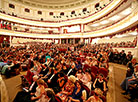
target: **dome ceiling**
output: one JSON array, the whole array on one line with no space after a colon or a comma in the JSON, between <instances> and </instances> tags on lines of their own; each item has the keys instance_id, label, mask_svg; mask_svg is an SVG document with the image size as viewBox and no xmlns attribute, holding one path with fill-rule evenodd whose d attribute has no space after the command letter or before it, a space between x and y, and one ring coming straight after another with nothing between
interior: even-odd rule
<instances>
[{"instance_id":1,"label":"dome ceiling","mask_svg":"<svg viewBox=\"0 0 138 102\"><path fill-rule=\"evenodd\" d=\"M38 7L43 8L54 9L58 9L69 8L76 7L86 4L92 3L93 2L98 0L13 0L13 1L22 3L22 4Z\"/></svg>"},{"instance_id":2,"label":"dome ceiling","mask_svg":"<svg viewBox=\"0 0 138 102\"><path fill-rule=\"evenodd\" d=\"M41 4L39 3L44 4L56 5L59 4L65 4L74 3L82 1L83 0L24 0L26 1L38 3Z\"/></svg>"}]
</instances>

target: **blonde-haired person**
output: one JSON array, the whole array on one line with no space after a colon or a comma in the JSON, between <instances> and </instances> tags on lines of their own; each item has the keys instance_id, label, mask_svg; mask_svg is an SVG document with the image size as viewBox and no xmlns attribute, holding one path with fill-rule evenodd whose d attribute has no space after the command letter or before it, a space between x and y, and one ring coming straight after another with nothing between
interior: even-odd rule
<instances>
[{"instance_id":1,"label":"blonde-haired person","mask_svg":"<svg viewBox=\"0 0 138 102\"><path fill-rule=\"evenodd\" d=\"M31 100L34 100L36 102L45 102L45 89L44 84L45 84L44 80L40 79L38 80L37 81L37 85L38 85L36 89L36 92L35 93L31 93L31 95L33 95L31 98Z\"/></svg>"},{"instance_id":2,"label":"blonde-haired person","mask_svg":"<svg viewBox=\"0 0 138 102\"><path fill-rule=\"evenodd\" d=\"M56 94L57 96L61 98L62 102L66 102L68 98L68 96L70 96L74 90L75 87L76 77L72 75L71 74L68 78L68 80L62 89L62 91Z\"/></svg>"},{"instance_id":3,"label":"blonde-haired person","mask_svg":"<svg viewBox=\"0 0 138 102\"><path fill-rule=\"evenodd\" d=\"M88 100L85 101L85 100L82 102L103 102L101 98L100 97L101 91L100 90L96 88L94 91L95 92L94 95L89 97Z\"/></svg>"}]
</instances>

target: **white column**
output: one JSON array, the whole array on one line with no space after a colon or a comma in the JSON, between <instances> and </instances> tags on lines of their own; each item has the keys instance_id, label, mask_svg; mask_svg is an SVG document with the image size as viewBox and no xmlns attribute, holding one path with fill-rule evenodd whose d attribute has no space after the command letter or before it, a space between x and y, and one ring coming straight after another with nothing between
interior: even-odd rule
<instances>
[{"instance_id":1,"label":"white column","mask_svg":"<svg viewBox=\"0 0 138 102\"><path fill-rule=\"evenodd\" d=\"M83 38L80 38L80 43L83 43Z\"/></svg>"},{"instance_id":2,"label":"white column","mask_svg":"<svg viewBox=\"0 0 138 102\"><path fill-rule=\"evenodd\" d=\"M63 32L62 27L59 28L59 33L62 34Z\"/></svg>"},{"instance_id":3,"label":"white column","mask_svg":"<svg viewBox=\"0 0 138 102\"><path fill-rule=\"evenodd\" d=\"M75 37L73 40L73 44L75 44Z\"/></svg>"},{"instance_id":4,"label":"white column","mask_svg":"<svg viewBox=\"0 0 138 102\"><path fill-rule=\"evenodd\" d=\"M53 44L54 42L54 37L52 40Z\"/></svg>"},{"instance_id":5,"label":"white column","mask_svg":"<svg viewBox=\"0 0 138 102\"><path fill-rule=\"evenodd\" d=\"M60 40L59 44L61 44L61 37Z\"/></svg>"},{"instance_id":6,"label":"white column","mask_svg":"<svg viewBox=\"0 0 138 102\"><path fill-rule=\"evenodd\" d=\"M66 44L68 44L68 39L66 39Z\"/></svg>"},{"instance_id":7,"label":"white column","mask_svg":"<svg viewBox=\"0 0 138 102\"><path fill-rule=\"evenodd\" d=\"M90 44L91 38L89 38L89 40L88 44Z\"/></svg>"},{"instance_id":8,"label":"white column","mask_svg":"<svg viewBox=\"0 0 138 102\"><path fill-rule=\"evenodd\" d=\"M80 27L82 34L84 31L84 24L81 24Z\"/></svg>"}]
</instances>

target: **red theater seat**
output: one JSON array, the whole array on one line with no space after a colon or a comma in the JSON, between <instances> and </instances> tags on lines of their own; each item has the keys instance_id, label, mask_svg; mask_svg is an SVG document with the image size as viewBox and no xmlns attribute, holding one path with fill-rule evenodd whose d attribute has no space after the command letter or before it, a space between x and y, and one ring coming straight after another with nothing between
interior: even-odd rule
<instances>
[{"instance_id":1,"label":"red theater seat","mask_svg":"<svg viewBox=\"0 0 138 102\"><path fill-rule=\"evenodd\" d=\"M98 67L94 66L91 67L91 72L93 72L96 76L98 72Z\"/></svg>"},{"instance_id":2,"label":"red theater seat","mask_svg":"<svg viewBox=\"0 0 138 102\"><path fill-rule=\"evenodd\" d=\"M104 68L99 68L99 74L103 74L105 78L108 76L108 70Z\"/></svg>"}]
</instances>

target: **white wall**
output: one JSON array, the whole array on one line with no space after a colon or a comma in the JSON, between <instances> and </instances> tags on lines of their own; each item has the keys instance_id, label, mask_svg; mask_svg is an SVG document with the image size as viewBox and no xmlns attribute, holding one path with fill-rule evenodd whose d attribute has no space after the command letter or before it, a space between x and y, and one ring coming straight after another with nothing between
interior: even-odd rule
<instances>
[{"instance_id":1,"label":"white wall","mask_svg":"<svg viewBox=\"0 0 138 102\"><path fill-rule=\"evenodd\" d=\"M12 40L12 44L18 44L20 41L20 43L33 42L49 42L49 43L53 41L51 40L43 40L35 39L37 40L25 38L15 38L15 36Z\"/></svg>"},{"instance_id":2,"label":"white wall","mask_svg":"<svg viewBox=\"0 0 138 102\"><path fill-rule=\"evenodd\" d=\"M99 39L97 43L113 43L111 42L117 43L124 42L131 41L135 40L133 39L137 37L135 36L127 36L129 37L118 38L104 39L105 38Z\"/></svg>"}]
</instances>

